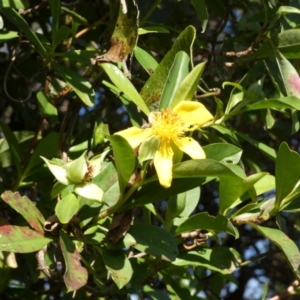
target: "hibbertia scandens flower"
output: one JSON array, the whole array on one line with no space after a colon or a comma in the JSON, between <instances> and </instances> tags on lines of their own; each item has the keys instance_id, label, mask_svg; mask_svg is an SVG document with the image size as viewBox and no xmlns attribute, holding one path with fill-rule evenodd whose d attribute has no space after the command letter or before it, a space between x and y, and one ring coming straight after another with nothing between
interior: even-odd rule
<instances>
[{"instance_id":1,"label":"hibbertia scandens flower","mask_svg":"<svg viewBox=\"0 0 300 300\"><path fill-rule=\"evenodd\" d=\"M204 151L197 141L192 138L184 135L187 132L192 131L202 126L213 119L213 117L203 104L192 101L182 101L172 109L164 109L161 111L151 112L149 115L149 127L144 129L142 128L132 127L122 131L115 133L120 135L126 139L133 148L137 148L140 144L139 155L140 162L150 159L154 159L154 164L160 184L166 188L170 187L172 180L172 169L173 163L177 163L181 161L183 152L187 154L193 159L203 159L206 157Z\"/></svg>"}]
</instances>

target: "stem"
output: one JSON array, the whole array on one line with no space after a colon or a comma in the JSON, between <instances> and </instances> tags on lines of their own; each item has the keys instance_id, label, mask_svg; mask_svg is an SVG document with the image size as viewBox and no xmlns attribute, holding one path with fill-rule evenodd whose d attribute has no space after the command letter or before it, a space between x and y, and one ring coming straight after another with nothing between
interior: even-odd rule
<instances>
[{"instance_id":1,"label":"stem","mask_svg":"<svg viewBox=\"0 0 300 300\"><path fill-rule=\"evenodd\" d=\"M157 7L162 1L163 0L156 0L152 6L148 11L141 21L140 24L141 25L145 23L146 21Z\"/></svg>"}]
</instances>

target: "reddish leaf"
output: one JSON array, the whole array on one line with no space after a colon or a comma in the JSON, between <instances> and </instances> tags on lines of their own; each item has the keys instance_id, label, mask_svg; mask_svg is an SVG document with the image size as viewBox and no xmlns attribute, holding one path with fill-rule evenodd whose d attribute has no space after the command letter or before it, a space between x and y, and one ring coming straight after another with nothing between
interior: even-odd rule
<instances>
[{"instance_id":1,"label":"reddish leaf","mask_svg":"<svg viewBox=\"0 0 300 300\"><path fill-rule=\"evenodd\" d=\"M29 223L32 228L41 233L45 233L44 232L42 225L44 224L45 220L43 216L32 201L27 197L25 196L21 197L19 193L17 192L13 193L12 191L5 191L1 196L2 199L9 205L25 218L25 220Z\"/></svg>"},{"instance_id":2,"label":"reddish leaf","mask_svg":"<svg viewBox=\"0 0 300 300\"><path fill-rule=\"evenodd\" d=\"M80 289L83 286L87 283L88 275L87 270L81 266L80 261L80 255L76 249L72 241L66 233L62 229L60 232L60 244L66 267L66 271L64 275L64 279L68 292Z\"/></svg>"},{"instance_id":3,"label":"reddish leaf","mask_svg":"<svg viewBox=\"0 0 300 300\"><path fill-rule=\"evenodd\" d=\"M44 235L26 227L22 227L9 225L0 226L0 251L14 252L21 253L28 253L37 251L41 249L50 242L52 241L51 239L44 237Z\"/></svg>"}]
</instances>

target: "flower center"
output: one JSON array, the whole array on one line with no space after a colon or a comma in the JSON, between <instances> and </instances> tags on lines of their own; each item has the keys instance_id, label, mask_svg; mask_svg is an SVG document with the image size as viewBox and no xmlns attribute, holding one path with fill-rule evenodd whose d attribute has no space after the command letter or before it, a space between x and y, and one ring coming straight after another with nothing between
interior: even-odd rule
<instances>
[{"instance_id":1,"label":"flower center","mask_svg":"<svg viewBox=\"0 0 300 300\"><path fill-rule=\"evenodd\" d=\"M152 130L153 134L157 136L161 141L167 142L171 140L175 140L183 136L184 134L184 123L180 116L174 112L168 109L164 109L160 112L154 112L149 115L149 122L150 122L152 126Z\"/></svg>"}]
</instances>

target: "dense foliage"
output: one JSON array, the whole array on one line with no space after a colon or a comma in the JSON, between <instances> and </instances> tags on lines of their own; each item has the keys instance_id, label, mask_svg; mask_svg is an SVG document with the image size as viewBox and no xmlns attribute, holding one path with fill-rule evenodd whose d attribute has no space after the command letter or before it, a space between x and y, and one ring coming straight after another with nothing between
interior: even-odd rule
<instances>
[{"instance_id":1,"label":"dense foliage","mask_svg":"<svg viewBox=\"0 0 300 300\"><path fill-rule=\"evenodd\" d=\"M0 299L270 299L297 298L300 275L300 243L298 215L300 208L300 168L299 143L300 79L298 73L300 54L300 2L295 0L280 1L270 0L180 0L72 0L0 0L1 77L0 126Z\"/></svg>"}]
</instances>

